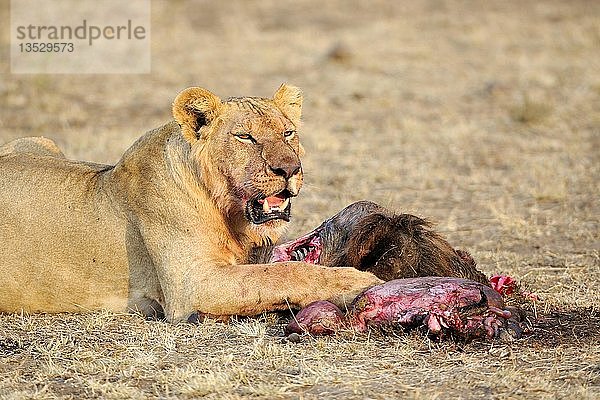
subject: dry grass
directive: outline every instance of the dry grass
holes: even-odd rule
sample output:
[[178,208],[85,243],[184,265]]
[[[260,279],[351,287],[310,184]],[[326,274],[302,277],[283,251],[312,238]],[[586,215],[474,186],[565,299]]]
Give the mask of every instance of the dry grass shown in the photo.
[[[296,206],[291,236],[302,233],[353,200],[371,199],[402,211],[433,217],[453,244],[470,250],[486,273],[505,272],[517,277],[544,299],[537,307],[533,335],[513,343],[432,343],[419,334],[359,337],[349,335],[294,344],[282,342],[280,321],[273,315],[229,324],[175,325],[145,321],[135,316],[106,314],[70,315],[0,316],[0,398],[186,398],[203,396],[209,398],[596,398],[600,397],[600,295],[595,285],[600,279],[600,220],[600,6],[593,1],[463,2],[448,1],[390,2],[301,1],[284,5],[271,1],[194,2],[153,2],[153,71],[151,75],[115,76],[77,75],[10,75],[6,56],[0,60],[0,141],[28,135],[45,135],[57,141],[69,157],[113,163],[137,136],[169,119],[169,105],[178,89],[191,85],[205,86],[222,95],[270,95],[283,80],[299,85],[306,91],[304,138],[308,184]],[[0,20],[8,22],[8,1],[0,9]],[[7,55],[7,30],[2,30],[1,49]]]

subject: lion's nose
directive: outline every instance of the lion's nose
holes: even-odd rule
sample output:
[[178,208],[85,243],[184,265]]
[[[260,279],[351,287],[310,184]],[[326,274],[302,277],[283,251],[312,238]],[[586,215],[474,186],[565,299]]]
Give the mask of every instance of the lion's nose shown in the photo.
[[274,166],[270,166],[270,168],[276,175],[281,176],[287,179],[298,173],[301,167],[299,163],[285,163],[280,165]]

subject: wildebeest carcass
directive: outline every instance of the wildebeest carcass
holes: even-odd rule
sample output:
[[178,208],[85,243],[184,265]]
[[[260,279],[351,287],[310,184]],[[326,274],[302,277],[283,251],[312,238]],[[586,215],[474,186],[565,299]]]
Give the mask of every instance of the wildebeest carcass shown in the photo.
[[271,248],[262,255],[272,262],[287,261],[302,261],[333,267],[351,267],[370,272],[388,282],[368,289],[351,302],[346,316],[332,303],[322,301],[313,303],[300,312],[287,327],[287,333],[304,331],[314,334],[331,334],[343,327],[363,331],[372,326],[426,327],[429,333],[437,336],[452,333],[464,338],[484,336],[493,337],[505,326],[512,313],[505,309],[502,295],[491,288],[488,278],[476,268],[476,263],[468,252],[455,249],[440,235],[433,230],[430,222],[414,215],[395,213],[373,202],[361,201],[348,206],[310,232],[295,240]]

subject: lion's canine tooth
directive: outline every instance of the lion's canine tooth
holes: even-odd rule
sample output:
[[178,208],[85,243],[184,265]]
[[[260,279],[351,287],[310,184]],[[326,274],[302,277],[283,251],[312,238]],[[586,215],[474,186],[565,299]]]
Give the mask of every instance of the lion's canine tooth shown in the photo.
[[263,204],[263,211],[268,214],[269,212],[270,214],[270,207],[267,199],[265,197]]
[[289,198],[286,198],[284,202],[281,204],[280,208],[281,210],[285,210],[288,207],[290,200]]

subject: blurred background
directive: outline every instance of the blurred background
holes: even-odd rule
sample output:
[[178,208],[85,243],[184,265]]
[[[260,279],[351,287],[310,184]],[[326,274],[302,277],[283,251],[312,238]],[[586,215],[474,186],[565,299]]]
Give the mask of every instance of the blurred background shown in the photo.
[[600,279],[599,264],[600,32],[600,1],[559,1],[327,1],[152,1],[152,73],[136,75],[10,75],[8,55],[9,1],[3,0],[0,10],[2,25],[0,92],[0,141],[41,134],[56,141],[68,157],[112,164],[141,134],[170,120],[170,104],[177,93],[187,86],[202,86],[223,97],[246,95],[270,97],[283,81],[302,87],[305,94],[302,139],[307,152],[304,164],[307,185],[296,203],[290,236],[307,231],[353,200],[370,199],[400,211],[432,218],[454,246],[470,249],[485,273],[506,272],[523,278],[555,301],[576,304],[598,304],[598,294],[583,292],[590,278]]

